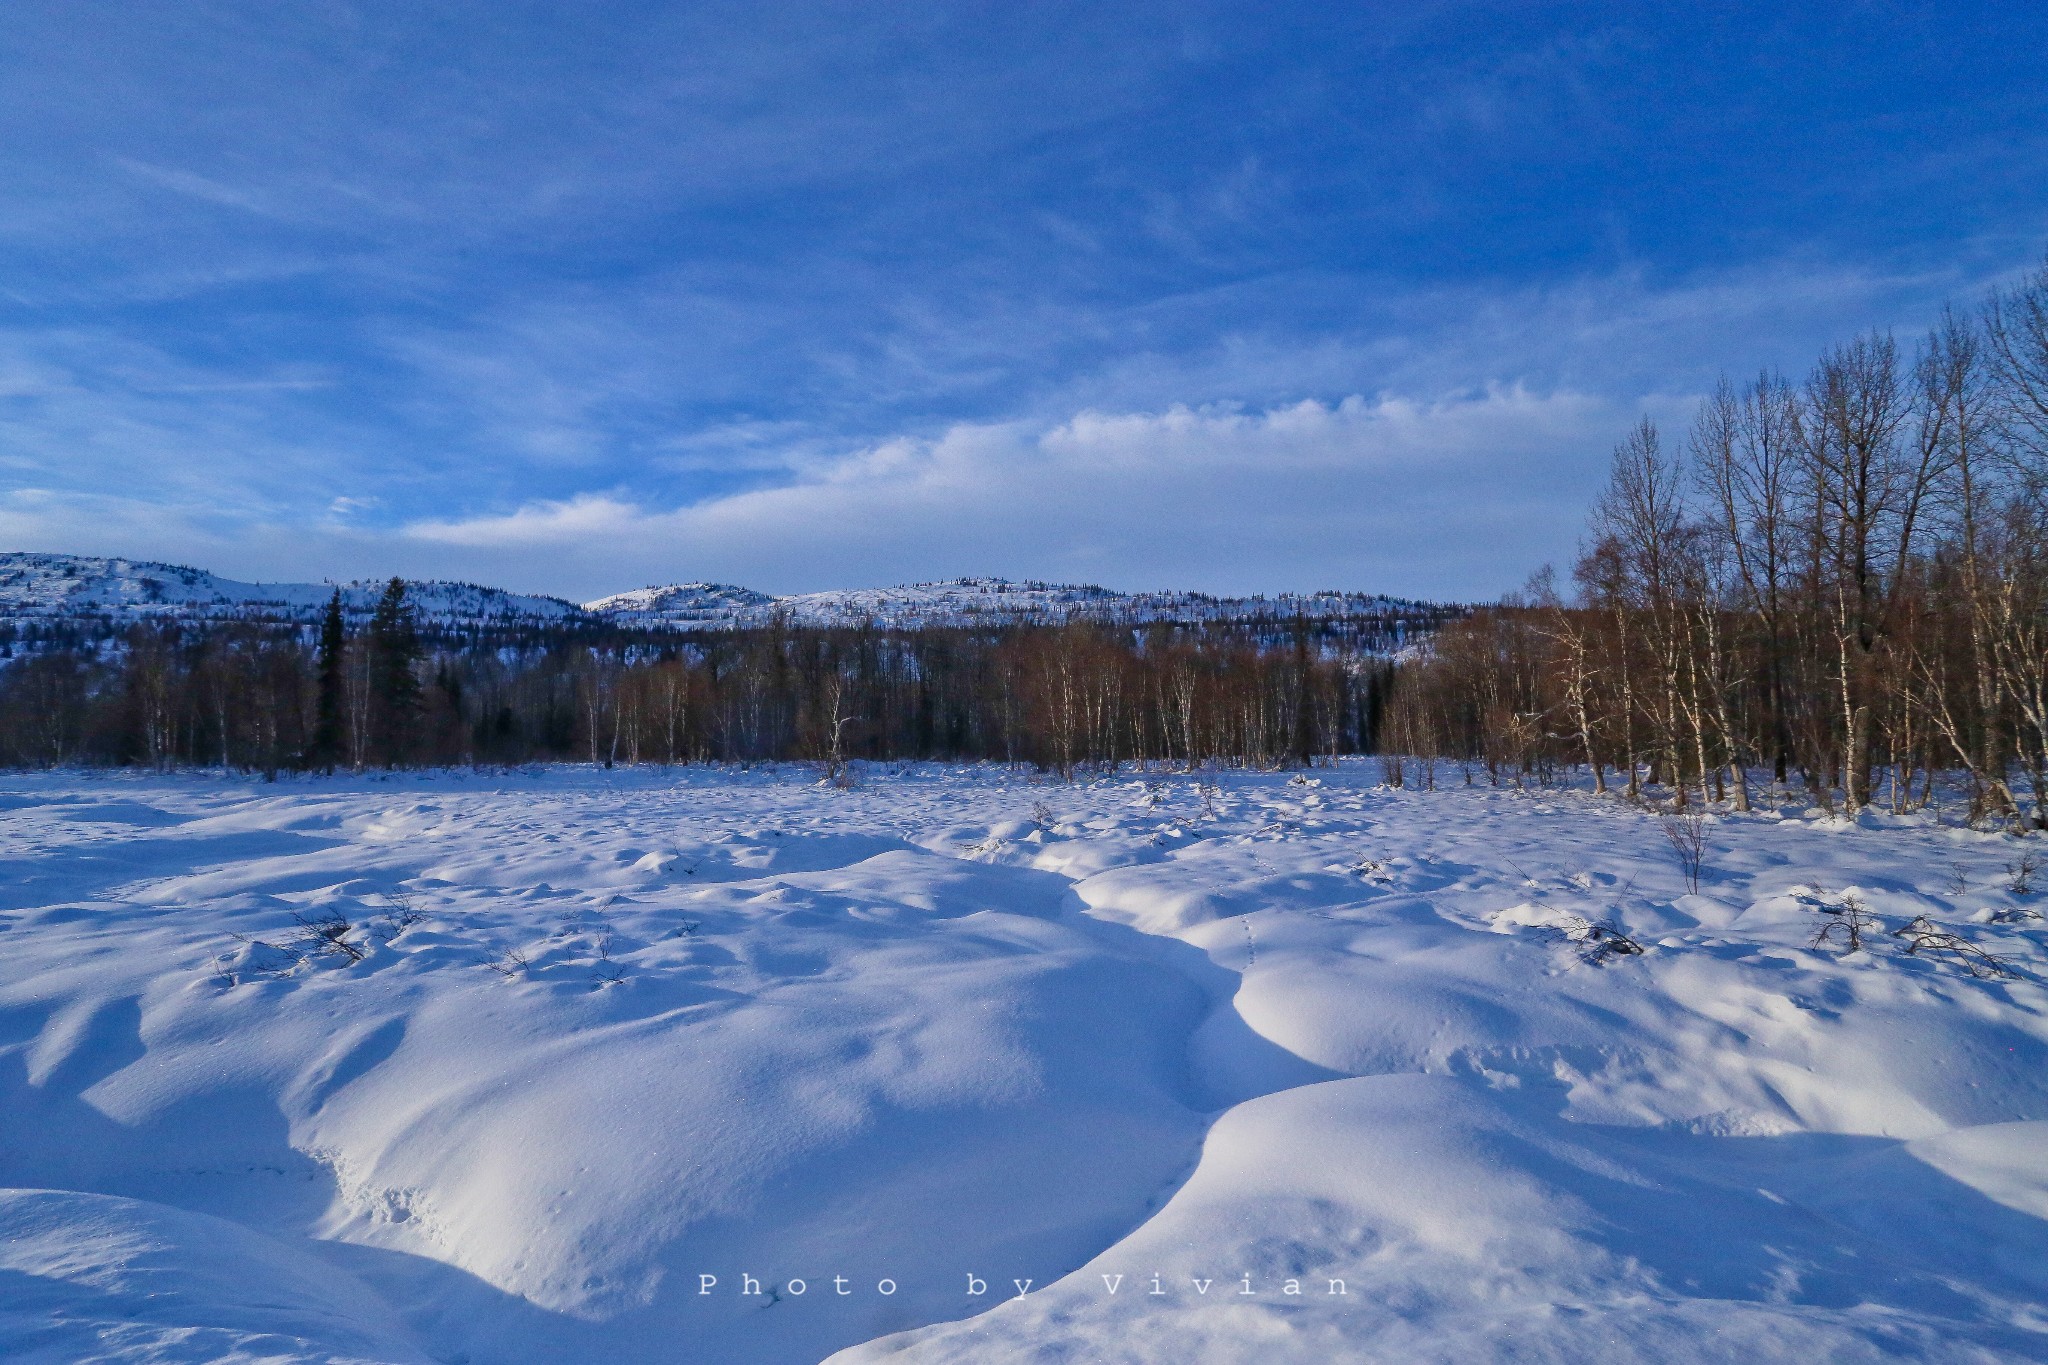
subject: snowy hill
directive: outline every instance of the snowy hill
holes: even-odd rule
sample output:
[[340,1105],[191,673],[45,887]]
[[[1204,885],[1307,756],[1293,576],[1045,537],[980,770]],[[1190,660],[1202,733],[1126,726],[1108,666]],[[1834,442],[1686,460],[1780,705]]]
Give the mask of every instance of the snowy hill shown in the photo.
[[694,583],[640,589],[584,604],[588,612],[617,619],[690,628],[735,628],[765,624],[778,616],[793,625],[838,626],[870,621],[901,628],[999,622],[1094,620],[1127,624],[1167,621],[1278,620],[1301,614],[1313,618],[1378,617],[1430,610],[1421,604],[1376,595],[1330,592],[1269,597],[1223,598],[1192,592],[1121,593],[1104,587],[976,577],[882,588],[826,591],[774,597],[729,585]]
[[642,588],[616,594],[583,605],[585,612],[627,623],[654,626],[698,627],[730,625],[742,616],[755,613],[772,614],[776,598],[736,585],[693,582],[684,584]]
[[[647,629],[720,630],[761,626],[777,619],[799,626],[841,626],[868,622],[902,628],[990,623],[1089,620],[1119,623],[1238,621],[1280,622],[1296,617],[1370,621],[1382,626],[1427,627],[1442,616],[1441,607],[1369,594],[1336,592],[1233,599],[1179,591],[1124,593],[1097,586],[963,577],[935,583],[774,596],[740,586],[699,581],[635,589],[582,604],[458,582],[411,581],[412,600],[428,623],[439,626],[604,623]],[[239,582],[191,567],[128,559],[17,552],[0,554],[0,622],[90,622],[118,628],[142,619],[313,621],[338,586],[353,619],[367,618],[385,585],[372,579],[344,584]]]
[[[323,609],[338,586],[350,617],[368,617],[385,585],[364,580],[346,584],[250,583],[224,579],[200,569],[147,561],[54,554],[0,553],[0,619],[80,620],[223,619],[311,620]],[[410,584],[412,600],[427,620],[439,623],[490,621],[556,622],[582,616],[579,607],[557,598],[520,595],[467,583],[427,581]]]

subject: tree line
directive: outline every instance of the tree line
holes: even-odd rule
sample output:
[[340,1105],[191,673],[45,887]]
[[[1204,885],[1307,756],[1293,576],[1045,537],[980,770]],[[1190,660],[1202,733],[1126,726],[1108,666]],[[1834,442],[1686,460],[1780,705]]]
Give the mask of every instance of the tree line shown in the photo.
[[477,637],[423,622],[394,578],[367,624],[349,623],[336,597],[315,627],[262,620],[136,624],[111,642],[45,641],[0,668],[0,764],[206,766],[265,774],[437,765],[575,761],[606,764],[814,760],[837,778],[854,759],[1006,760],[1065,774],[1138,763],[1296,765],[1371,749],[1389,671],[1387,643],[1433,626],[1456,609],[1411,608],[1374,626],[1353,617],[1134,625],[1099,622],[901,628],[875,623],[829,628],[772,623],[762,629],[689,633],[559,631]]
[[1971,309],[1950,307],[1909,352],[1880,331],[1829,348],[1798,381],[1768,370],[1741,385],[1724,381],[1701,405],[1681,442],[1644,420],[1619,445],[1566,589],[1546,570],[1522,593],[1443,629],[1427,659],[1402,670],[1386,706],[1384,744],[1431,764],[1446,757],[1484,764],[1495,781],[1546,780],[1561,767],[1578,766],[1637,800],[1654,784],[1676,802],[1727,800],[1747,810],[1753,774],[1801,786],[1823,808],[1915,810],[1934,798],[1937,774],[1960,773],[1970,789],[1970,815],[2048,827],[2048,261]]

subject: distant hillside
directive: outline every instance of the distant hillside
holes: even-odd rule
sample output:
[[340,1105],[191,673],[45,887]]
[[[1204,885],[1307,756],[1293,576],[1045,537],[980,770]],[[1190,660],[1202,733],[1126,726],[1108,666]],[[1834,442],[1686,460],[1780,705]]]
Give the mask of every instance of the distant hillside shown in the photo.
[[[189,567],[154,562],[54,554],[0,553],[0,619],[59,621],[102,620],[115,623],[151,619],[224,619],[313,620],[339,588],[347,615],[367,619],[385,585],[380,580],[335,584],[238,582]],[[412,601],[425,619],[436,624],[487,622],[555,623],[583,617],[583,608],[559,598],[520,595],[468,583],[426,581],[409,584]]]
[[[1097,586],[964,577],[944,582],[775,596],[734,585],[699,582],[640,588],[580,605],[553,597],[516,594],[468,583],[417,580],[408,586],[425,625],[443,631],[608,627],[668,633],[749,629],[779,620],[791,626],[830,627],[870,623],[900,629],[985,624],[1097,621],[1116,624],[1235,622],[1276,627],[1303,616],[1373,652],[1399,647],[1410,633],[1425,633],[1455,609],[1375,595],[1335,592],[1235,599],[1181,591],[1124,593]],[[347,613],[355,622],[368,618],[384,586],[380,580],[339,584],[238,582],[190,567],[145,561],[55,554],[0,553],[0,622],[23,628],[82,630],[101,637],[140,621],[251,621],[312,623],[338,587]]]
[[639,589],[585,603],[586,611],[616,620],[694,628],[730,628],[763,625],[778,617],[795,626],[838,626],[868,621],[901,628],[996,622],[1095,620],[1118,623],[1286,620],[1300,614],[1315,619],[1413,617],[1434,619],[1441,607],[1370,594],[1332,592],[1228,599],[1187,591],[1124,593],[1098,586],[982,578],[965,578],[894,587],[829,591],[773,597],[737,586],[699,582]]
[[772,614],[776,598],[735,585],[693,582],[684,584],[642,588],[609,596],[583,605],[583,610],[593,615],[636,625],[699,628],[727,628],[752,613]]

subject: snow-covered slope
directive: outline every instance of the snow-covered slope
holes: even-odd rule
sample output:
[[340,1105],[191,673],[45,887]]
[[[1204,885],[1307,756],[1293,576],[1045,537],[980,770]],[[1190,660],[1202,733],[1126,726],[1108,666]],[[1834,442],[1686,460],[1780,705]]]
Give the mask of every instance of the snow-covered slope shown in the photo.
[[1367,594],[1327,593],[1227,599],[1191,592],[1123,593],[1099,587],[979,577],[885,588],[827,591],[774,597],[727,585],[696,583],[639,589],[585,604],[587,610],[616,619],[704,628],[763,625],[778,617],[794,625],[839,626],[868,622],[903,627],[959,625],[993,622],[1051,622],[1089,620],[1134,624],[1156,621],[1284,620],[1300,613],[1312,618],[1396,616],[1428,610],[1419,604]]
[[[383,589],[381,581],[346,584],[248,583],[224,579],[199,569],[153,562],[53,554],[0,553],[0,619],[160,618],[223,619],[238,617],[307,620],[319,614],[339,586],[345,610],[354,618],[369,614]],[[581,615],[576,605],[556,598],[520,595],[466,583],[427,581],[410,584],[411,599],[426,618],[437,621],[561,621]]]
[[[794,625],[841,626],[869,622],[905,628],[990,623],[1095,620],[1127,624],[1216,621],[1359,618],[1390,626],[1395,636],[1430,625],[1441,608],[1368,594],[1330,593],[1225,599],[1191,592],[1122,593],[1095,586],[966,578],[937,583],[776,596],[733,585],[699,582],[636,589],[582,604],[461,583],[423,580],[409,583],[412,600],[428,621],[444,625],[603,622],[638,628],[716,630],[763,626],[778,619]],[[317,617],[337,584],[236,582],[202,570],[153,562],[53,554],[0,553],[0,621],[94,621],[119,625],[136,620],[257,618],[308,621]],[[367,581],[339,585],[350,617],[368,616],[385,584]]]
[[694,582],[684,584],[636,589],[582,604],[584,611],[625,624],[687,628],[702,627],[721,628],[752,617],[765,619],[773,613],[774,597],[735,585]]
[[[283,784],[56,773],[0,777],[0,1359],[30,1361],[817,1362],[1332,1362],[2024,1361],[2048,1358],[2048,995],[2042,922],[2011,872],[2038,842],[1873,816],[1858,826],[1790,808],[1714,818],[1699,891],[1688,890],[1654,816],[1574,793],[1386,790],[1352,763],[1302,779],[1252,774],[1046,786],[993,769],[872,771],[850,792],[796,770],[421,775]],[[1923,915],[2010,964],[1994,978],[1893,935]],[[1854,904],[1873,917],[1862,952],[1812,946]],[[1644,951],[1603,955],[1585,922],[1608,921]]]

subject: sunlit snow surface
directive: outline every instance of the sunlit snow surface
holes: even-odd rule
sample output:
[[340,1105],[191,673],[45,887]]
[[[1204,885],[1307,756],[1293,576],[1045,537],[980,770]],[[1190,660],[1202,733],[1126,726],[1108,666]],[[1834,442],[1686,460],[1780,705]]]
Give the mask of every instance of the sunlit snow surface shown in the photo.
[[[1656,817],[1575,793],[1384,790],[1363,763],[1292,780],[1283,774],[1051,784],[998,770],[871,769],[847,792],[797,770],[455,774],[287,783],[70,774],[0,778],[0,1359],[11,1361],[1415,1361],[2034,1360],[2048,1357],[2048,1010],[2040,901],[2008,885],[2028,841],[1873,816],[1860,825],[1774,810],[1713,823],[1700,894],[1689,895]],[[1977,979],[1884,933],[1924,914],[2010,962],[2019,980]],[[1808,948],[1827,912],[1853,894],[1883,921],[1859,955]],[[1647,950],[1595,965],[1558,925],[1612,920]],[[354,951],[306,952],[293,918],[345,918]]]

